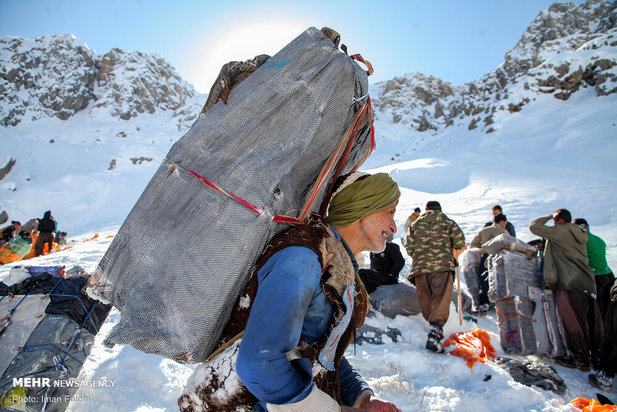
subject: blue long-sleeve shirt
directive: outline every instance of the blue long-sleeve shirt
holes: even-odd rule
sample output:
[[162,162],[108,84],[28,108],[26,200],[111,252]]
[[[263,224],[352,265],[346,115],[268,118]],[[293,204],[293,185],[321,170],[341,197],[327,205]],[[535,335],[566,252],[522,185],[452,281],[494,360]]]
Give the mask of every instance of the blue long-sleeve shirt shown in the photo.
[[[298,402],[306,398],[313,388],[311,365],[308,359],[287,360],[286,353],[297,346],[301,337],[311,343],[325,335],[333,314],[332,305],[328,302],[320,284],[322,270],[317,254],[307,247],[290,246],[274,254],[258,272],[259,286],[243,336],[236,364],[237,372],[245,386],[257,397],[264,408],[266,403],[285,404]],[[352,405],[360,393],[369,387],[343,357],[339,367],[339,376],[342,402],[346,405]]]

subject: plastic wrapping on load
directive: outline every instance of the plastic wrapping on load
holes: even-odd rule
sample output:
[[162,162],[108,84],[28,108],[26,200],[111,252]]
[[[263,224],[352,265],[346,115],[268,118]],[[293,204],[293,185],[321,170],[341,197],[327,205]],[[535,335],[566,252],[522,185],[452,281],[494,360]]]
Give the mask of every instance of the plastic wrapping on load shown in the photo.
[[481,249],[477,248],[470,248],[463,251],[460,255],[458,259],[461,277],[463,278],[473,301],[473,309],[476,311],[480,304],[479,301],[480,287],[478,275],[478,270],[484,270],[480,268],[482,253]]
[[17,266],[10,269],[8,275],[1,281],[7,286],[11,286],[15,284],[19,283],[31,276],[30,272],[24,267]]
[[[128,216],[95,271],[93,284],[97,293],[120,310],[121,320],[110,333],[107,342],[129,344],[142,351],[157,354],[185,363],[201,362],[216,348],[220,335],[247,280],[250,269],[270,239],[287,225],[272,221],[275,214],[296,217],[310,197],[315,201],[308,212],[317,212],[328,185],[311,195],[314,183],[360,110],[368,102],[368,81],[366,72],[319,30],[311,27],[271,58],[231,91],[226,104],[220,101],[200,116],[185,135],[175,143]],[[363,161],[373,146],[369,121],[362,125],[343,163],[342,173],[348,173]],[[232,194],[257,208],[251,209],[231,198]],[[191,171],[213,184],[208,186]]]
[[537,353],[553,357],[562,356],[564,349],[559,331],[559,323],[551,290],[542,290],[538,272],[540,262],[538,257],[534,256],[530,259],[523,253],[502,250],[498,254],[488,256],[489,288],[489,299],[496,304],[502,347],[508,353],[528,354]]
[[83,364],[91,350],[94,339],[93,335],[83,329],[75,322],[64,317],[46,316],[34,330],[25,344],[14,358],[0,379],[0,396],[4,395],[13,388],[13,378],[29,377],[39,379],[34,385],[23,384],[27,394],[24,399],[24,410],[29,411],[65,411],[78,388],[71,385],[57,385],[53,382],[77,377]]
[[528,292],[528,286],[541,287],[538,275],[538,270],[540,262],[538,257],[534,256],[529,260],[525,254],[516,252],[502,251],[498,253],[489,256],[487,260],[489,277],[489,287],[488,296],[491,302],[496,302],[501,299],[516,296],[527,296]]
[[11,300],[5,297],[0,300],[0,377],[4,373],[7,367],[18,352],[18,348],[24,345],[33,331],[43,318],[45,310],[49,303],[49,299],[42,299],[40,295],[31,295],[27,296],[17,295]]
[[477,248],[470,248],[465,250],[459,255],[458,259],[459,267],[463,270],[467,268],[475,268],[479,267],[481,260],[482,253],[481,249]]
[[507,248],[508,251],[523,253],[529,252],[533,254],[537,254],[537,250],[535,247],[528,244],[512,236],[504,234],[502,234],[495,237],[482,245],[482,249],[487,253],[491,254],[495,254]]
[[467,287],[467,289],[473,301],[473,310],[478,310],[480,303],[480,288],[478,272],[481,269],[478,267],[467,267],[461,269],[461,275],[463,278]]
[[528,289],[528,295],[534,304],[534,311],[532,317],[537,349],[537,353],[552,357],[559,357],[565,354],[566,350],[562,340],[559,328],[559,321],[553,296],[553,291],[547,289],[543,291],[539,288],[530,286]]
[[9,270],[9,274],[2,280],[7,286],[11,286],[15,284],[19,283],[28,278],[34,276],[34,277],[43,275],[44,273],[48,273],[56,277],[61,277],[61,270],[64,269],[64,266],[14,266]]
[[515,296],[507,299],[500,300],[496,305],[496,313],[498,317],[501,346],[506,353],[528,354],[537,353],[537,349],[532,317],[534,308],[533,302],[529,298],[523,297]]

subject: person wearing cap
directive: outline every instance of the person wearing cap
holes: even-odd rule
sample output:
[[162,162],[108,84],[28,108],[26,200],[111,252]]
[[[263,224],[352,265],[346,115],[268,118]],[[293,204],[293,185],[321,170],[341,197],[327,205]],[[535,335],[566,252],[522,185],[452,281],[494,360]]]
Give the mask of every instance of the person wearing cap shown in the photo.
[[[563,326],[568,354],[556,361],[563,366],[588,370],[590,366],[597,367],[600,347],[604,332],[600,311],[596,298],[596,286],[593,272],[589,266],[586,245],[589,238],[587,231],[571,222],[571,213],[566,209],[559,209],[551,215],[537,218],[528,226],[531,232],[546,239],[543,266],[543,288],[553,290],[556,309]],[[553,227],[545,224],[550,220],[554,223]]]
[[383,252],[388,237],[396,232],[396,225],[393,219],[400,194],[397,184],[385,173],[370,175],[357,172],[338,179],[335,183],[326,220],[316,216],[307,224],[295,226],[276,235],[264,250],[255,267],[258,286],[238,352],[236,370],[243,384],[257,400],[255,411],[351,411],[358,410],[381,411],[401,411],[394,404],[377,398],[366,383],[343,356],[347,345],[352,341],[355,330],[361,327],[368,308],[367,294],[357,274],[358,268],[353,256],[362,251]]
[[443,328],[448,319],[453,287],[454,273],[457,263],[453,255],[454,249],[462,249],[465,245],[464,234],[456,222],[446,216],[442,211],[440,203],[436,201],[429,201],[426,205],[426,212],[419,217],[411,226],[404,245],[413,262],[409,280],[416,285],[418,299],[424,319],[429,323],[429,331],[425,349],[435,352],[442,352]]
[[[494,216],[493,225],[483,227],[472,240],[470,246],[474,248],[482,248],[483,245],[499,235],[504,234],[509,235],[509,232],[506,230],[507,220],[506,216],[502,214],[498,214]],[[488,278],[488,271],[486,271],[485,263],[488,255],[483,249],[483,252],[477,272],[477,281],[479,292],[476,310],[481,313],[485,313],[488,311],[490,302],[488,296],[489,283]]]

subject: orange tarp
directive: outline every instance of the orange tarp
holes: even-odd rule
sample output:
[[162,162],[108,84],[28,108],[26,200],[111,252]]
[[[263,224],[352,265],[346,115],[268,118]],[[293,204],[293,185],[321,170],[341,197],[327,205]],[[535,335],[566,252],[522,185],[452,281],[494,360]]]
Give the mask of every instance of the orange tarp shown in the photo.
[[617,406],[613,405],[601,405],[598,401],[594,399],[590,400],[582,397],[578,397],[570,402],[574,406],[584,412],[617,412]]
[[2,246],[2,248],[0,248],[0,263],[2,264],[6,264],[11,263],[17,261],[18,261],[22,258],[19,255],[13,252],[6,246]]
[[496,353],[490,342],[490,337],[486,331],[479,329],[475,329],[468,332],[461,332],[452,334],[443,344],[444,348],[454,346],[454,348],[447,352],[451,355],[462,357],[471,369],[476,362],[486,363],[486,361],[495,359]]

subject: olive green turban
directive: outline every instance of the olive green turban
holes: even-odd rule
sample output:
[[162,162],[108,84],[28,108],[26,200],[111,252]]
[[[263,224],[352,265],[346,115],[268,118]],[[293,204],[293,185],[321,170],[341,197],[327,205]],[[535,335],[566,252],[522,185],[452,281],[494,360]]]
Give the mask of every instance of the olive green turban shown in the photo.
[[[326,220],[328,224],[335,228],[339,228],[348,226],[360,220],[364,217],[372,213],[388,208],[397,202],[400,196],[400,192],[397,183],[386,173],[379,173],[372,175],[358,173],[354,173],[348,177],[339,190],[334,193],[329,206],[328,216]],[[354,180],[363,176],[369,176],[360,180]],[[347,184],[348,181],[353,183]]]

